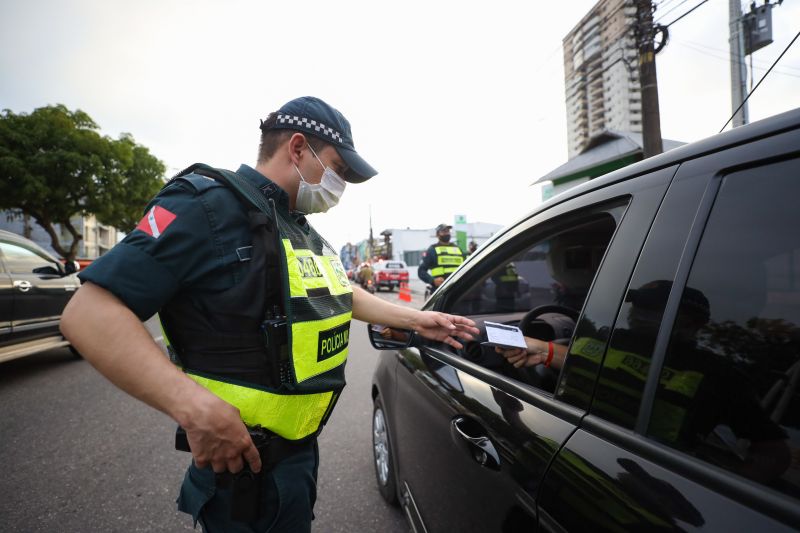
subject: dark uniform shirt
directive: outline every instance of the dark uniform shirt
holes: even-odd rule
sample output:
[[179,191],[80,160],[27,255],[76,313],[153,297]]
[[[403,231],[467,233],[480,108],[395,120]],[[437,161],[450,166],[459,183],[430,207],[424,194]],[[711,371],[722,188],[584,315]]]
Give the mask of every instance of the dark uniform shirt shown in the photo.
[[[146,320],[179,293],[187,291],[200,296],[204,293],[218,293],[234,286],[243,279],[250,265],[247,260],[251,251],[252,241],[247,214],[241,203],[228,188],[213,179],[191,174],[190,182],[176,180],[166,186],[147,206],[144,217],[138,226],[110,251],[96,260],[78,275],[82,281],[90,281],[112,292],[142,320]],[[288,205],[288,195],[275,184],[249,166],[241,165],[237,172],[252,183],[278,204]]]

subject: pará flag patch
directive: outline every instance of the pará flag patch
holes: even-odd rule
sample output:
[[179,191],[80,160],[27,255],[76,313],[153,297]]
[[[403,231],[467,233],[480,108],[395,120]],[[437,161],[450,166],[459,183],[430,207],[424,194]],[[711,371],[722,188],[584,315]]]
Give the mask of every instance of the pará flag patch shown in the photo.
[[159,237],[176,218],[175,214],[159,206],[153,206],[140,221],[136,228],[155,238]]

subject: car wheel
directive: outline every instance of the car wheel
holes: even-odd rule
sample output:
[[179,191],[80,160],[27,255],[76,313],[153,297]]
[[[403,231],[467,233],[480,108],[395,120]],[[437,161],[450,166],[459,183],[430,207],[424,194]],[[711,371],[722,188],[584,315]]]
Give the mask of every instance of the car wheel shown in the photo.
[[398,505],[396,486],[396,477],[393,465],[393,459],[389,436],[388,424],[380,397],[376,397],[374,401],[373,420],[372,430],[375,472],[379,490],[385,501],[393,505]]
[[73,346],[71,345],[69,345],[69,349],[73,356],[77,359],[81,359],[83,358],[79,351]]

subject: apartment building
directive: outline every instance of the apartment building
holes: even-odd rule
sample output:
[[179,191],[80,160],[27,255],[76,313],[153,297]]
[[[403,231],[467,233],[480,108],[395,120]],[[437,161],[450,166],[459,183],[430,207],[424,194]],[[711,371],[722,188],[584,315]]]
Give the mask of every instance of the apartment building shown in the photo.
[[642,133],[642,110],[637,58],[638,52],[632,30],[636,15],[636,9],[633,0],[600,0],[563,40],[566,101],[568,132],[568,156],[572,158],[582,152],[592,138],[606,131]]

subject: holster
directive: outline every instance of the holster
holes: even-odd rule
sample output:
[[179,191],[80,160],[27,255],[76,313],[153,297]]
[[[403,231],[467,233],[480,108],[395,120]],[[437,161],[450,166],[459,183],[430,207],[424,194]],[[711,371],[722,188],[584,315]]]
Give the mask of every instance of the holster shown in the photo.
[[[215,483],[218,488],[223,489],[232,488],[232,505],[230,511],[231,520],[243,522],[252,522],[260,516],[260,493],[263,475],[271,470],[279,463],[294,454],[308,449],[313,445],[315,438],[311,438],[296,442],[287,440],[271,432],[258,428],[248,428],[251,437],[259,453],[262,463],[262,470],[258,473],[254,473],[246,462],[242,471],[236,473],[224,472],[215,474]],[[184,428],[179,426],[176,431],[175,446],[177,450],[191,452]]]

